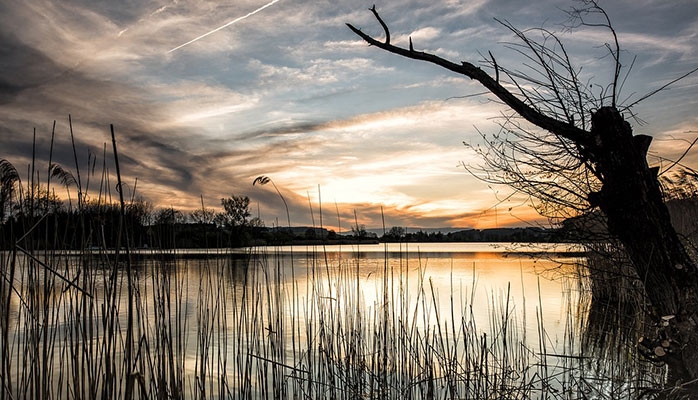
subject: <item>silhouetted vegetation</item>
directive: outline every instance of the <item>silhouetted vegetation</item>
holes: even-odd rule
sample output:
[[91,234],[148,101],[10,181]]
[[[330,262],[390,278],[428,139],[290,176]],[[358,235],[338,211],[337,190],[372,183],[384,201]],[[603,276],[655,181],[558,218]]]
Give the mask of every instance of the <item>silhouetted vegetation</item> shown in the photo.
[[563,242],[568,241],[564,232],[556,228],[524,227],[514,227],[512,228],[468,229],[445,233],[439,231],[435,232],[428,232],[421,230],[414,232],[404,233],[404,228],[401,228],[403,233],[398,236],[393,229],[381,237],[381,241],[392,242],[502,242],[535,243],[542,243]]
[[[132,248],[155,248],[162,249],[185,248],[222,248],[264,245],[339,243],[361,242],[365,243],[394,242],[548,242],[567,240],[558,230],[533,227],[522,228],[470,229],[448,233],[419,231],[407,233],[404,227],[393,227],[380,237],[361,224],[351,227],[351,232],[339,233],[323,228],[302,226],[296,227],[265,227],[260,218],[252,217],[249,208],[250,198],[244,195],[232,195],[221,199],[222,212],[203,207],[187,214],[171,207],[155,209],[147,200],[136,197],[126,204],[123,222],[128,231],[127,244]],[[120,210],[118,203],[108,203],[105,199],[91,200],[87,197],[78,207],[75,199],[64,201],[53,192],[50,196],[45,187],[36,185],[34,192],[21,188],[21,180],[17,179],[15,188],[20,199],[13,203],[8,195],[15,192],[7,189],[0,238],[0,248],[10,250],[14,245],[14,240],[31,230],[46,233],[42,235],[32,235],[32,249],[74,249],[97,248],[114,249],[117,245]],[[12,165],[3,159],[2,164],[12,170]],[[2,183],[9,188],[6,180]]]
[[[628,361],[628,348],[615,349],[626,341],[592,343],[590,357],[577,347],[575,319],[587,317],[585,297],[573,300],[571,289],[566,294],[580,309],[567,311],[569,330],[564,347],[572,353],[548,355],[543,322],[537,314],[539,343],[525,344],[527,333],[512,316],[509,293],[491,299],[490,331],[477,326],[472,313],[460,315],[472,306],[465,295],[458,304],[442,310],[437,293],[422,273],[423,263],[404,269],[420,272],[417,292],[410,293],[407,277],[387,267],[368,273],[382,276],[376,304],[362,303],[358,255],[355,263],[342,259],[320,262],[320,252],[306,252],[304,260],[275,251],[203,251],[192,282],[188,262],[167,249],[214,248],[260,244],[312,244],[435,241],[563,241],[568,229],[525,228],[466,230],[454,232],[412,232],[394,226],[380,238],[356,222],[346,234],[315,227],[265,227],[249,211],[249,198],[240,194],[221,199],[221,212],[203,207],[189,214],[170,207],[158,209],[134,195],[122,207],[100,192],[92,199],[85,193],[66,201],[37,185],[23,186],[13,166],[2,160],[2,246],[0,294],[1,398],[299,398],[436,398],[570,398],[570,393],[601,398],[633,398],[658,387],[662,374],[650,364],[635,357]],[[117,256],[121,248],[146,248],[151,257],[131,267],[131,258]],[[610,314],[604,307],[588,321],[604,321]],[[295,278],[297,262],[302,262],[302,281]],[[588,285],[586,275],[579,271],[578,284]],[[61,181],[76,189],[77,180]],[[234,326],[234,340],[230,340],[230,326]],[[581,286],[578,293],[590,292]]]
[[[532,333],[518,323],[509,292],[490,299],[490,329],[476,324],[471,297],[451,298],[451,308],[441,306],[438,292],[422,272],[426,265],[406,254],[399,256],[406,264],[395,271],[387,267],[369,272],[378,282],[374,303],[367,303],[362,293],[366,271],[359,272],[359,260],[321,258],[321,252],[283,253],[276,250],[206,251],[197,260],[184,258],[168,249],[228,247],[234,245],[308,243],[312,244],[377,242],[378,236],[357,223],[344,235],[318,227],[265,227],[249,214],[249,198],[237,194],[223,200],[221,213],[205,210],[191,215],[172,208],[155,209],[147,201],[134,197],[123,206],[83,196],[67,203],[37,187],[29,198],[17,179],[8,194],[1,231],[6,249],[0,259],[0,353],[0,398],[129,398],[134,399],[283,398],[544,398],[557,399],[570,398],[570,393],[606,396],[606,388],[599,389],[588,381],[603,376],[613,398],[631,398],[645,390],[654,390],[662,375],[645,363],[624,361],[621,357],[605,362],[606,352],[592,358],[579,353],[573,316],[584,313],[584,302],[567,316],[570,333],[564,336],[570,355],[549,355],[541,316]],[[448,233],[409,232],[396,226],[383,235],[386,241],[481,241],[551,239],[552,231],[535,228],[470,230]],[[149,248],[143,252],[152,255],[132,264],[131,257],[118,257],[118,248]],[[637,379],[631,386],[617,378]],[[565,294],[574,302],[571,289]]]
[[[142,214],[142,202],[127,206],[124,222],[129,232],[128,243],[131,248],[157,248],[162,249],[185,248],[220,248],[268,245],[368,242],[555,242],[570,241],[559,229],[523,228],[467,229],[449,233],[421,231],[395,234],[405,228],[395,227],[380,237],[363,227],[344,234],[339,234],[332,230],[314,227],[264,227],[256,220],[249,220],[243,224],[234,225],[224,222],[223,215],[210,223],[198,222],[179,211],[170,208],[158,210],[150,214]],[[98,248],[115,249],[118,230],[119,210],[117,204],[107,205],[94,205],[71,211],[58,207],[49,213],[35,216],[27,216],[21,213],[15,213],[4,221],[0,230],[0,248],[8,250],[13,246],[13,237],[22,236],[29,228],[48,233],[40,237],[34,237],[33,249],[67,249]]]
[[511,68],[501,65],[492,54],[479,64],[466,61],[453,62],[435,54],[417,50],[410,37],[408,48],[391,44],[391,31],[374,6],[371,11],[385,34],[380,40],[347,23],[350,29],[370,45],[406,58],[428,62],[476,81],[510,109],[502,117],[499,132],[485,139],[482,147],[471,146],[472,150],[481,156],[482,166],[464,166],[485,182],[508,185],[538,201],[533,202],[541,215],[557,220],[588,215],[597,215],[615,249],[626,257],[652,306],[645,316],[662,327],[653,334],[656,342],[678,343],[667,352],[668,347],[657,346],[655,355],[686,381],[698,381],[698,332],[695,328],[698,317],[698,266],[674,228],[658,179],[660,167],[650,167],[647,158],[653,137],[635,133],[626,118],[636,118],[631,107],[698,70],[694,69],[636,100],[623,102],[620,94],[633,62],[626,63],[617,34],[606,11],[593,0],[581,0],[579,6],[567,12],[567,29],[586,28],[600,29],[607,34],[608,41],[605,45],[611,78],[597,96],[595,76],[583,76],[581,66],[574,65],[564,43],[556,33],[544,28],[520,30],[505,20],[498,20],[516,39],[507,46],[522,58],[522,62]]

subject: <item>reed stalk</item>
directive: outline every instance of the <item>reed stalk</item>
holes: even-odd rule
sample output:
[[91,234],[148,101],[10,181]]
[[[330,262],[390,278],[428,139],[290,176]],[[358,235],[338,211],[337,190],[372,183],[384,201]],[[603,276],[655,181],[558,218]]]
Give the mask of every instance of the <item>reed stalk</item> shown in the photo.
[[[447,293],[432,274],[431,259],[410,247],[415,245],[399,244],[399,255],[392,254],[386,244],[381,257],[363,258],[358,244],[353,250],[333,255],[326,247],[248,248],[245,252],[210,251],[201,260],[181,256],[177,250],[130,251],[129,226],[124,224],[124,201],[116,142],[112,126],[116,181],[119,189],[118,243],[125,242],[125,262],[119,246],[110,251],[104,234],[105,225],[84,222],[103,233],[98,248],[86,246],[87,239],[79,239],[79,250],[71,251],[75,234],[54,227],[42,235],[34,230],[51,217],[40,214],[45,210],[31,210],[36,220],[28,221],[16,244],[1,256],[2,355],[0,400],[16,398],[83,399],[387,398],[388,399],[475,398],[547,399],[635,398],[653,385],[661,385],[661,369],[637,356],[631,341],[596,343],[586,340],[583,328],[591,317],[589,276],[584,266],[572,271],[561,295],[568,299],[560,315],[565,327],[562,337],[554,338],[544,324],[545,303],[539,286],[536,300],[516,299],[514,284],[485,294],[480,291],[475,271],[488,261],[473,262],[472,281],[456,279],[457,267],[452,259]],[[53,249],[39,248],[32,243],[41,236],[57,238]],[[534,327],[528,327],[525,303],[537,303]],[[107,199],[108,173],[103,170],[98,199]],[[85,205],[85,195],[78,184],[78,216]],[[487,308],[487,319],[480,319],[481,307]],[[321,199],[319,208],[320,227],[323,223]],[[616,318],[609,312],[603,318]]]

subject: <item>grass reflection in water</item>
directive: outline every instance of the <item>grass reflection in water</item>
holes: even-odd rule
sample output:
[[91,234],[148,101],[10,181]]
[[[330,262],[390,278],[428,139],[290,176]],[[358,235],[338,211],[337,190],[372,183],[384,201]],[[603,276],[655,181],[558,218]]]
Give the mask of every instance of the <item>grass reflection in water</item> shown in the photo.
[[[663,370],[641,360],[635,353],[634,340],[590,340],[618,333],[601,329],[603,319],[617,316],[608,306],[591,308],[583,259],[555,253],[533,257],[497,249],[477,248],[464,244],[337,247],[254,248],[241,252],[174,252],[148,251],[134,255],[135,386],[132,398],[352,398],[512,398],[516,399],[637,398],[649,388],[661,385]],[[37,252],[33,258],[11,253],[2,254],[3,288],[3,349],[4,398],[112,398],[126,396],[124,355],[127,297],[125,270],[115,265],[107,252],[85,253]],[[45,263],[73,281],[84,293],[71,287],[44,268]],[[12,275],[12,290],[6,283]]]

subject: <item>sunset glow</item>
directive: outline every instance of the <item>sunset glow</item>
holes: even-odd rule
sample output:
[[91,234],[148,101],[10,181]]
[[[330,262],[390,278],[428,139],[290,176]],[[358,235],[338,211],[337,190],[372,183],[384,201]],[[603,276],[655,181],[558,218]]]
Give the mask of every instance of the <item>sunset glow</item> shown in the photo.
[[[327,227],[345,229],[357,219],[368,227],[397,226],[485,228],[544,224],[524,195],[511,195],[511,188],[489,186],[462,168],[480,162],[462,143],[476,144],[499,128],[495,120],[504,109],[476,83],[433,66],[400,58],[366,45],[344,25],[348,22],[377,37],[384,33],[368,9],[374,2],[358,1],[247,0],[230,3],[212,1],[91,2],[38,0],[3,4],[0,20],[2,50],[0,84],[0,158],[8,160],[22,172],[31,161],[33,131],[36,127],[38,161],[47,167],[53,120],[57,120],[53,160],[74,170],[68,115],[72,117],[80,168],[87,175],[89,159],[101,167],[106,142],[109,169],[112,163],[109,123],[115,126],[124,179],[141,196],[158,206],[190,211],[201,206],[202,195],[208,207],[218,207],[221,198],[236,194],[250,196],[252,210],[270,226],[286,218],[284,207],[273,187],[251,186],[256,176],[268,175],[288,202],[293,224],[311,225],[321,206]],[[514,40],[510,32],[493,18],[505,19],[521,29],[542,26],[559,32],[573,1],[542,0],[523,8],[514,0],[441,1],[375,3],[393,33],[392,43],[406,47],[410,36],[416,48],[454,60],[480,61],[491,50],[501,64],[515,70],[524,60],[506,45]],[[633,2],[625,0],[603,3],[619,36],[627,67],[637,56],[620,98],[630,103],[698,66],[698,15],[692,2]],[[638,119],[630,119],[636,132],[654,136],[649,162],[664,167],[672,164],[698,135],[698,76],[694,74],[633,107]],[[560,34],[574,62],[595,85],[607,85],[613,73],[603,45],[611,39],[604,30],[584,29]],[[698,154],[694,148],[682,161],[683,166],[698,167]],[[99,183],[90,183],[90,190],[99,190]],[[100,182],[97,171],[91,182]]]

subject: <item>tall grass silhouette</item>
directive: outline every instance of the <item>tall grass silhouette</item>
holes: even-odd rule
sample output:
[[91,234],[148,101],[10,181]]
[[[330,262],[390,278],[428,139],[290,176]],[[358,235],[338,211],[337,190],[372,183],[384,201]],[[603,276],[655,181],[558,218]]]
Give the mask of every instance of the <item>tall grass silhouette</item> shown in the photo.
[[[128,244],[129,226],[123,223],[124,198],[117,169],[120,213],[105,212],[95,219],[81,221],[87,227],[80,232],[104,229],[106,218],[117,218],[123,247],[110,248],[106,240],[96,244],[49,221],[57,217],[35,201],[38,183],[28,178],[30,189],[24,188],[17,170],[6,160],[0,160],[2,212],[17,205],[30,206],[21,232],[3,232],[15,245],[0,254],[0,285],[1,333],[0,400],[23,398],[62,399],[192,399],[315,398],[351,399],[496,398],[519,399],[638,398],[661,384],[662,369],[637,357],[632,342],[585,343],[583,331],[590,314],[589,278],[583,265],[569,269],[575,273],[562,295],[568,300],[563,315],[566,329],[563,343],[552,343],[543,320],[541,294],[528,294],[524,301],[538,303],[536,315],[518,314],[509,289],[488,295],[488,324],[477,320],[474,310],[476,283],[459,291],[453,278],[450,293],[439,292],[428,273],[427,262],[401,246],[400,255],[389,255],[387,246],[379,266],[371,274],[376,286],[368,286],[358,248],[330,258],[324,247],[289,248],[281,247],[211,250],[194,260],[176,249],[132,251]],[[58,179],[63,186],[75,188],[78,219],[88,197],[79,177],[52,163],[46,180]],[[99,199],[110,199],[106,184],[100,184]],[[526,320],[536,320],[535,332],[528,331]],[[55,238],[51,246],[37,246],[43,239]],[[272,182],[265,177],[258,177],[255,184]],[[108,171],[101,171],[102,181],[108,180]],[[103,211],[115,205],[104,203]]]

